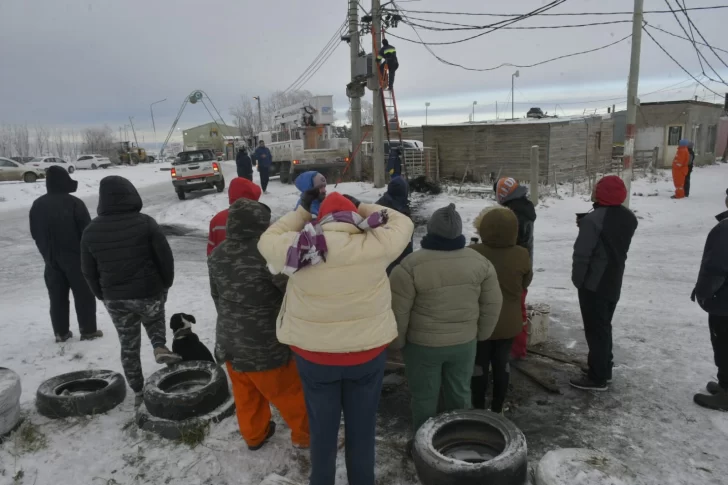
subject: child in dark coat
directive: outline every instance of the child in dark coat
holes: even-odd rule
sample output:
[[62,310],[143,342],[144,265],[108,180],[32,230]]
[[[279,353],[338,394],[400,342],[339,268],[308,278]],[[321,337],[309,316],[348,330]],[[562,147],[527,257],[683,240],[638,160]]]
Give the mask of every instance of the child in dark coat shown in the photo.
[[[387,192],[375,203],[394,210],[411,218],[411,210],[409,204],[409,187],[406,180],[400,176],[395,176],[388,185]],[[392,271],[405,257],[413,252],[413,244],[411,240],[402,254],[387,268],[387,274],[390,275]]]

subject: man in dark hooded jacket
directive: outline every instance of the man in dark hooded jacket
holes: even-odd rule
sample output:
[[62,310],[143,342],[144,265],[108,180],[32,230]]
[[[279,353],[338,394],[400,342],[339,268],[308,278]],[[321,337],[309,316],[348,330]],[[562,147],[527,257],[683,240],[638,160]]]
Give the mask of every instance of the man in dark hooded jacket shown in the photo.
[[[388,185],[387,192],[375,203],[394,210],[411,218],[411,210],[409,204],[409,200],[408,196],[409,188],[406,180],[400,176],[395,176]],[[387,269],[387,275],[390,275],[394,268],[401,263],[404,258],[413,252],[413,244],[411,240],[404,251]]]
[[76,191],[77,184],[62,167],[53,166],[48,169],[46,176],[47,194],[35,200],[29,213],[31,234],[45,262],[44,276],[50,299],[50,316],[57,343],[64,342],[73,336],[69,328],[69,290],[73,292],[76,312],[82,340],[88,340],[100,337],[104,334],[97,329],[96,310],[96,302],[81,272],[80,241],[84,230],[90,221],[90,215],[84,203],[70,194]]
[[[697,302],[709,315],[709,325],[714,355],[714,361],[718,369],[718,382],[708,382],[707,389],[709,395],[699,394],[694,395],[694,402],[703,407],[716,410],[728,411],[728,210],[716,216],[718,223],[711,231],[707,238],[697,283],[690,298]],[[725,202],[728,208],[728,196]]]
[[238,177],[241,177],[253,182],[253,165],[252,160],[249,155],[246,147],[241,147],[236,157],[236,165]]
[[634,234],[638,225],[637,219],[631,211],[622,205],[627,198],[627,190],[621,178],[612,175],[604,177],[596,184],[593,197],[595,209],[579,220],[579,233],[574,247],[572,273],[572,282],[577,289],[587,343],[589,348],[588,369],[583,370],[587,375],[582,378],[570,380],[573,387],[586,390],[605,391],[612,378],[613,359],[612,348],[612,319],[620,296],[627,255]]
[[154,349],[156,363],[165,364],[177,362],[182,358],[166,348],[166,327],[164,306],[168,289],[172,286],[174,275],[174,262],[172,252],[166,238],[153,218],[141,213],[142,200],[131,181],[119,176],[108,176],[101,180],[99,190],[98,216],[86,227],[81,242],[81,257],[83,274],[95,296],[103,301],[118,333],[121,346],[122,366],[129,385],[136,394],[136,403],[140,404],[144,381],[140,359],[141,329],[143,325]]
[[505,177],[498,180],[494,188],[497,202],[501,205],[510,209],[516,214],[518,221],[518,232],[517,245],[523,247],[528,250],[531,259],[533,262],[534,228],[534,223],[536,219],[536,214],[534,205],[528,198],[528,191],[526,187],[522,186],[513,177]]

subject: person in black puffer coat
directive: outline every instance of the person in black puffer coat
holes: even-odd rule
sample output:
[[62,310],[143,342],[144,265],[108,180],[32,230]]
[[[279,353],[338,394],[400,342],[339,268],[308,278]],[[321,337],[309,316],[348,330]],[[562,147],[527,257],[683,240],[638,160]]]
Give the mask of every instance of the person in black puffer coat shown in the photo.
[[136,394],[139,404],[144,381],[140,362],[141,328],[143,324],[153,346],[156,362],[165,364],[178,362],[181,358],[166,348],[166,328],[164,307],[168,290],[172,285],[174,277],[174,264],[172,252],[166,238],[153,218],[141,213],[142,200],[131,181],[119,176],[108,176],[100,181],[98,215],[85,229],[81,242],[82,271],[94,295],[103,302],[119,334],[122,364],[127,381]]
[[533,261],[534,229],[534,223],[536,219],[536,213],[534,205],[528,198],[528,191],[526,187],[522,186],[514,179],[510,177],[504,177],[497,182],[494,187],[497,203],[510,209],[516,214],[518,221],[518,232],[517,245],[523,247],[528,250],[532,262]]
[[[392,209],[411,218],[411,210],[409,204],[409,188],[406,180],[400,176],[395,176],[388,185],[387,191],[375,204]],[[411,240],[404,251],[387,269],[387,275],[390,275],[394,268],[401,263],[404,258],[413,252],[413,244]]]
[[241,147],[238,152],[236,159],[236,165],[238,177],[244,178],[250,181],[253,181],[253,165],[252,160],[249,155],[246,147]]
[[31,234],[45,262],[44,276],[50,299],[50,316],[57,343],[64,342],[73,336],[69,328],[69,290],[73,292],[76,312],[82,340],[88,340],[101,337],[103,332],[97,330],[96,309],[96,302],[81,272],[80,242],[83,231],[90,221],[90,215],[84,203],[70,194],[76,191],[78,183],[61,167],[53,166],[48,169],[46,176],[47,193],[34,201],[29,214]]

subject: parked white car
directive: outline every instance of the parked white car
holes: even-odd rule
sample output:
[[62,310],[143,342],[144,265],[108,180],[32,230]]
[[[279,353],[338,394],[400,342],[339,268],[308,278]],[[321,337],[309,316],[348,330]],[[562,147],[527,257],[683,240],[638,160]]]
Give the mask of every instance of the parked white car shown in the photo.
[[90,169],[94,170],[100,168],[105,169],[112,165],[110,159],[101,155],[95,154],[91,155],[81,155],[74,164],[77,169]]
[[23,181],[27,183],[32,183],[40,179],[45,178],[45,172],[42,170],[34,167],[30,167],[21,163],[5,158],[0,157],[0,181]]
[[71,174],[75,172],[76,168],[74,164],[70,163],[63,159],[55,157],[36,157],[25,165],[33,167],[46,171],[49,167],[54,166],[58,166],[64,168],[67,172]]

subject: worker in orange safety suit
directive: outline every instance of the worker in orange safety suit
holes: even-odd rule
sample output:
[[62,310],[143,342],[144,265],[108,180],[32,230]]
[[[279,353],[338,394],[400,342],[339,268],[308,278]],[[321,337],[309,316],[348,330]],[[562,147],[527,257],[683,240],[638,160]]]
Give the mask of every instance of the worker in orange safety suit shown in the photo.
[[681,199],[685,197],[685,181],[689,171],[690,154],[688,149],[689,141],[684,139],[679,141],[679,146],[675,157],[673,161],[672,168],[673,180],[675,187],[675,194],[670,198],[675,199]]

